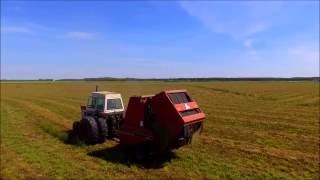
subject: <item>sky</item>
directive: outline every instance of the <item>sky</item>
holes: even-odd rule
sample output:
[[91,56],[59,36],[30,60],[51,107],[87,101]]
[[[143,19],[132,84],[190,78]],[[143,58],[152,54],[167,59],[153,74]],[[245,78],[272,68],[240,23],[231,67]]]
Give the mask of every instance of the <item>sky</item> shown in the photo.
[[1,1],[1,79],[28,79],[51,78],[55,79],[70,78],[104,77],[163,78],[194,77],[286,77],[319,76],[319,1],[166,1],[148,1],[143,1],[13,1]]

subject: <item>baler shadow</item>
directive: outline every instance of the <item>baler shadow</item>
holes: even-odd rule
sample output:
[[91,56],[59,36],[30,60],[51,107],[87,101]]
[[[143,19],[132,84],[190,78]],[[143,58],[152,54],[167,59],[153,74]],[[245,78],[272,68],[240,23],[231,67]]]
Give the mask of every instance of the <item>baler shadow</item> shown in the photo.
[[115,146],[107,149],[99,150],[88,153],[89,156],[100,158],[107,161],[115,163],[120,163],[129,166],[133,165],[137,165],[139,167],[149,169],[156,169],[164,167],[165,163],[169,162],[173,159],[180,158],[173,152],[168,152],[162,155],[155,156],[151,156],[142,160],[137,160],[134,156],[134,155],[130,153],[129,154],[127,149],[126,149],[120,145]]

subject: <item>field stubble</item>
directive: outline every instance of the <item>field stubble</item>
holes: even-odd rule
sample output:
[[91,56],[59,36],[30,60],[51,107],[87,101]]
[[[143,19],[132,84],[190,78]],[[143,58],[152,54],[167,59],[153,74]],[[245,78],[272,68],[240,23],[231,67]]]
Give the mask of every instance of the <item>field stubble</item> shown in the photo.
[[[291,83],[287,82],[122,82],[49,82],[47,83],[1,83],[1,177],[5,179],[20,178],[112,178],[159,178],[221,178],[294,178],[319,179],[319,84],[308,82]],[[164,89],[175,89],[180,88],[187,89],[206,114],[206,118],[204,132],[196,137],[192,144],[175,151],[162,160],[160,167],[150,167],[125,160],[125,155],[117,147],[117,143],[109,141],[103,144],[93,146],[73,145],[66,143],[67,132],[71,129],[72,123],[80,118],[79,105],[85,103],[89,93],[94,90],[96,84],[102,90],[114,91],[122,93],[126,105],[130,96],[156,93]]]

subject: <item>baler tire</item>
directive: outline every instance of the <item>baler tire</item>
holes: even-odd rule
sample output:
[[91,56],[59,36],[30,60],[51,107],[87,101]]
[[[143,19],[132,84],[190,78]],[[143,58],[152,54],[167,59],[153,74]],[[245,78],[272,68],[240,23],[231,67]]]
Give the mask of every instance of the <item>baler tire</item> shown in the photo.
[[133,146],[133,154],[134,159],[138,162],[142,162],[147,159],[150,154],[150,147],[149,143],[144,143],[142,144],[137,144]]
[[99,143],[104,143],[108,134],[108,128],[107,124],[106,119],[102,118],[98,118],[97,120],[97,124],[99,129]]
[[156,149],[154,150],[159,153],[163,153],[167,151],[169,144],[168,133],[166,129],[161,128],[158,122],[154,121],[153,121],[151,125],[151,129],[152,129],[154,134],[155,140],[153,143],[152,147]]
[[90,117],[84,117],[86,118],[82,119],[80,126],[80,134],[82,138],[81,138],[85,143],[89,145],[93,145],[97,143],[99,139],[99,131],[98,126],[94,118]]

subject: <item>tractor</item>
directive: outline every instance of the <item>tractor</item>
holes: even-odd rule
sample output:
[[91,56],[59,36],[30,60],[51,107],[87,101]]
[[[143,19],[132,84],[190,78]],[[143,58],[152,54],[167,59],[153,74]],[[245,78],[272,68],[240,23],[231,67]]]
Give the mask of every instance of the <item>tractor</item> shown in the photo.
[[160,153],[169,151],[191,143],[194,133],[202,131],[205,115],[201,110],[196,102],[194,101],[186,90],[166,90],[155,95],[141,96],[133,96],[129,98],[128,106],[125,111],[121,94],[112,92],[102,91],[92,92],[88,99],[87,106],[81,106],[81,120],[73,123],[73,131],[79,139],[87,144],[91,145],[104,142],[108,139],[114,140],[118,140],[120,144],[126,147],[132,147],[148,154],[153,153]]
[[97,92],[92,92],[88,99],[86,106],[81,106],[81,120],[73,123],[73,130],[74,134],[78,136],[79,139],[87,144],[92,145],[105,142],[106,138],[110,138],[117,137],[117,133],[120,127],[120,123],[122,123],[124,118],[124,108],[122,98],[120,94],[112,92],[104,91],[95,91]]

